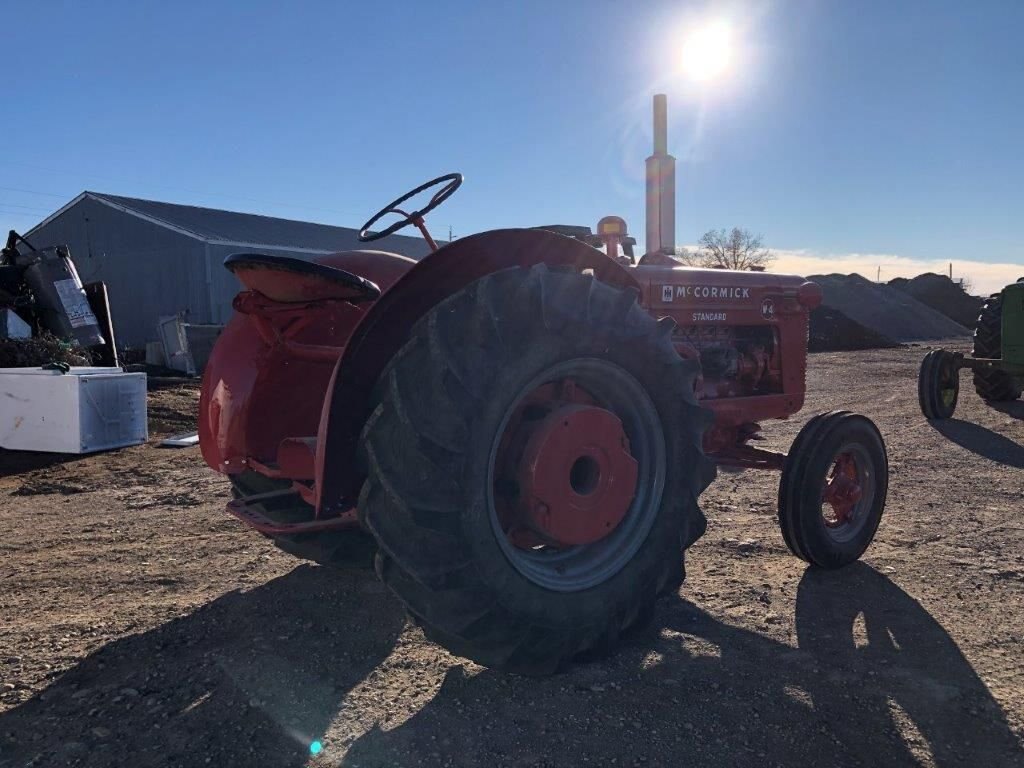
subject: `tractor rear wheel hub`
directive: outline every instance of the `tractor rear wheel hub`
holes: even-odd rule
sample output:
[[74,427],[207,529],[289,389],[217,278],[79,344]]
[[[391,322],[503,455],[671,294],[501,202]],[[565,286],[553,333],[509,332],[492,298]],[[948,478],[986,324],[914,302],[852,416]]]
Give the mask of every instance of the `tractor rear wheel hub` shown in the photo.
[[520,511],[530,528],[543,538],[561,546],[585,545],[598,541],[612,532],[626,515],[636,491],[638,464],[629,452],[629,443],[621,421],[614,413],[599,407],[576,404],[564,404],[549,414],[531,430],[519,467]]

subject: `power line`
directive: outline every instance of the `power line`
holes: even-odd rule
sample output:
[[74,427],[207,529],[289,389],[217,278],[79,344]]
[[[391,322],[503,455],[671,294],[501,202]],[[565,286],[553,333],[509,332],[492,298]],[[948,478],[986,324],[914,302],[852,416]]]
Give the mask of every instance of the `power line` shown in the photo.
[[0,190],[44,196],[54,197],[62,199],[66,199],[68,196],[64,194],[60,194],[49,192],[43,192],[32,190],[2,186],[0,186]]
[[[210,198],[217,198],[247,202],[270,206],[316,211],[341,215],[361,215],[352,211],[273,201],[245,196],[162,185],[145,184],[143,188]],[[100,182],[118,184],[130,183],[125,179],[116,179],[112,177],[82,174],[72,171],[62,171],[9,161],[0,159],[0,165],[18,165],[40,171],[72,176],[92,182]],[[0,187],[4,190],[65,199],[73,198],[78,192],[70,194],[63,194],[7,187]],[[185,205],[194,205],[190,203],[178,203]],[[130,197],[135,195],[124,195]]]
[[[145,186],[150,189],[210,197],[236,200],[266,205],[307,210],[312,210],[343,215],[363,215],[353,211],[312,206],[268,200],[239,195],[162,185],[149,185]],[[108,176],[100,176],[88,173],[84,174],[75,171],[54,169],[0,158],[0,164],[18,166],[44,172],[74,176],[80,178],[121,184],[126,183],[127,179]],[[45,194],[49,196],[67,197],[56,193],[29,192],[33,194]]]
[[0,205],[10,207],[47,213],[51,212],[51,209],[37,206],[29,206],[13,203],[6,201],[0,200]]

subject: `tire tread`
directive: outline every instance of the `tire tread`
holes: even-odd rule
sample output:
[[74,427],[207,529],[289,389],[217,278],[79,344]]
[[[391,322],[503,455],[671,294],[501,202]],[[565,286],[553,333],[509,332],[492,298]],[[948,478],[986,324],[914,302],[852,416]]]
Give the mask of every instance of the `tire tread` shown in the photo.
[[[552,270],[540,264],[529,269],[515,268],[488,275],[437,305],[415,324],[410,340],[378,385],[379,402],[363,433],[360,450],[368,473],[359,502],[360,519],[380,544],[376,572],[418,620],[428,638],[485,665],[530,675],[547,674],[581,654],[612,646],[643,617],[652,615],[655,598],[679,587],[684,576],[682,551],[705,531],[706,522],[695,500],[714,476],[714,465],[702,453],[702,436],[712,417],[697,405],[692,389],[699,365],[679,358],[664,327],[638,305],[636,289],[620,289],[569,270]],[[670,465],[669,471],[683,472],[684,498],[661,502],[679,507],[677,556],[644,564],[634,599],[622,612],[613,610],[602,624],[547,626],[528,621],[505,605],[502,595],[483,583],[459,535],[460,482],[468,457],[466,447],[476,403],[484,402],[495,381],[541,337],[570,351],[582,333],[608,347],[642,348],[650,361],[661,366],[663,387],[672,392],[679,423],[664,424],[665,431],[676,430],[688,461]]]

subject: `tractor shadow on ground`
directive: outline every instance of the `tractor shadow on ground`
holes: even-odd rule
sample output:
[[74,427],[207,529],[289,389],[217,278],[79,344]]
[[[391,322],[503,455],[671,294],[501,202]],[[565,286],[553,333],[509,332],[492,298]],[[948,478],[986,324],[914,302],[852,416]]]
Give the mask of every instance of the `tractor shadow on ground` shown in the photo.
[[1017,468],[1024,468],[1024,447],[1000,434],[980,425],[958,419],[949,419],[945,420],[929,420],[929,424],[944,436],[971,452],[1001,464]]
[[540,681],[518,678],[487,670],[469,677],[462,667],[452,668],[432,701],[401,726],[371,730],[351,745],[341,765],[362,768],[416,764],[499,765],[532,766],[611,765],[677,766],[856,765],[919,765],[922,755],[931,755],[934,765],[1011,765],[1023,754],[999,706],[944,629],[913,599],[874,569],[860,563],[836,573],[806,571],[796,599],[797,647],[724,623],[687,601],[672,601],[659,611],[656,627],[605,662],[573,667],[566,674]]
[[320,738],[341,707],[344,697],[387,657],[405,624],[404,612],[370,573],[348,574],[303,564],[285,575],[249,591],[231,593],[152,630],[109,643],[54,680],[46,690],[0,716],[0,765],[161,766],[244,765],[286,767],[307,765],[311,742]]
[[[1014,765],[1022,754],[999,706],[944,629],[910,596],[868,566],[858,564],[836,573],[805,572],[796,597],[797,647],[730,625],[682,599],[665,601],[652,628],[635,636],[618,655],[540,680],[454,665],[429,703],[403,721],[369,729],[345,751],[329,733],[350,692],[387,659],[405,625],[404,612],[370,574],[345,574],[306,565],[252,590],[229,594],[150,631],[111,642],[53,680],[46,690],[0,716],[0,766],[134,766],[250,765],[295,768],[308,764],[310,743],[328,733],[321,765],[369,768],[376,766],[564,766],[608,764],[613,756],[619,765],[917,765],[919,753],[932,754],[934,765]],[[448,657],[424,644],[427,669]],[[403,695],[392,687],[380,696]]]
[[1024,420],[1024,402],[1018,400],[1002,403],[991,403],[990,407],[1015,419],[1020,420]]

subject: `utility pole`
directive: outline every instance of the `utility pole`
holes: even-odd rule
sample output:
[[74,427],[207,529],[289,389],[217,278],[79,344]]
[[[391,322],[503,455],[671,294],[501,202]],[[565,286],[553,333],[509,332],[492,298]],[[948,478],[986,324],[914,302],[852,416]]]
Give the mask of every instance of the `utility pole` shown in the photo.
[[881,269],[880,264],[877,268],[876,281],[876,283],[880,283],[880,271]]

